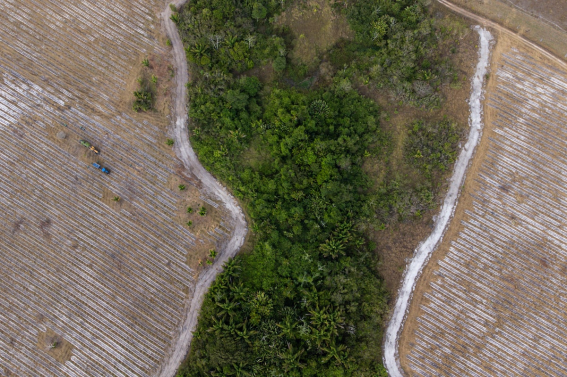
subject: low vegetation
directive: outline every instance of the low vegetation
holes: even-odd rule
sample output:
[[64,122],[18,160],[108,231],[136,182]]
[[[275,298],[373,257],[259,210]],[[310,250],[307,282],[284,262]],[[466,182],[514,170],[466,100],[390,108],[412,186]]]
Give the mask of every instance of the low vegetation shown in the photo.
[[[356,34],[355,41],[337,43],[327,54],[334,69],[330,82],[311,87],[316,75],[308,66],[297,66],[286,58],[293,37],[285,27],[274,27],[274,17],[285,9],[286,2],[197,1],[180,10],[178,24],[194,74],[189,88],[192,143],[203,165],[229,186],[245,205],[256,240],[252,251],[228,262],[206,296],[190,354],[178,376],[236,375],[281,376],[387,376],[381,362],[382,327],[389,297],[376,273],[375,244],[366,241],[361,229],[414,216],[433,206],[436,189],[434,181],[453,161],[459,135],[451,121],[431,124],[418,121],[408,126],[408,136],[401,159],[419,177],[417,186],[392,173],[376,188],[362,168],[365,159],[388,160],[394,147],[391,135],[379,124],[384,114],[375,101],[361,95],[357,89],[361,84],[380,88],[402,103],[427,109],[441,106],[440,86],[449,83],[452,73],[449,63],[442,58],[436,47],[444,35],[421,2],[413,0],[383,1],[358,0],[348,5],[335,3],[336,12],[345,16]],[[249,72],[251,68],[273,66],[275,80],[264,83]],[[203,206],[198,214],[205,215]]]

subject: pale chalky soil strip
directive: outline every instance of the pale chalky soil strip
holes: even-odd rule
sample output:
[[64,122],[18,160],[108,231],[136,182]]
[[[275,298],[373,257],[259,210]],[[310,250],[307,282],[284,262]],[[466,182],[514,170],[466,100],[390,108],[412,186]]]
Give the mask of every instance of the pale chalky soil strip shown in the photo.
[[[156,37],[160,21],[157,14],[166,4],[155,0],[1,0],[0,5],[0,376],[148,376],[156,374],[176,340],[195,286],[196,273],[186,264],[187,256],[204,241],[173,219],[183,194],[168,187],[168,182],[175,173],[177,162],[164,142],[169,120],[158,114],[136,115],[120,99],[132,97],[131,92],[125,93],[128,77],[139,65],[140,59],[151,52],[164,53]],[[37,346],[39,334],[51,329],[72,345],[72,357],[63,364]],[[90,166],[94,157],[77,143],[82,137],[101,149],[100,161],[113,171],[109,176]],[[105,191],[121,197],[124,204],[118,211],[101,199]],[[232,232],[231,217],[226,220],[224,230],[208,238],[219,241]],[[67,139],[54,137],[63,130]]]
[[465,174],[480,138],[483,124],[482,117],[483,84],[489,63],[490,49],[493,38],[489,31],[478,26],[474,26],[479,35],[479,58],[474,75],[471,80],[471,95],[469,100],[470,112],[469,123],[470,129],[466,143],[460,152],[459,156],[454,165],[449,187],[439,214],[436,219],[434,229],[427,239],[418,246],[404,274],[403,279],[385,335],[383,360],[388,372],[391,377],[402,377],[403,373],[399,358],[399,340],[418,278],[444,235],[455,210],[461,186],[465,178]]
[[409,344],[408,364],[411,376],[567,376],[567,240],[565,224],[567,217],[567,73],[546,65],[527,54],[511,49],[504,54],[497,70],[496,90],[489,96],[488,105],[494,108],[497,115],[493,122],[494,136],[489,139],[487,152],[475,180],[478,188],[472,193],[473,201],[462,220],[463,228],[452,242],[447,255],[441,259],[419,312],[415,333]]

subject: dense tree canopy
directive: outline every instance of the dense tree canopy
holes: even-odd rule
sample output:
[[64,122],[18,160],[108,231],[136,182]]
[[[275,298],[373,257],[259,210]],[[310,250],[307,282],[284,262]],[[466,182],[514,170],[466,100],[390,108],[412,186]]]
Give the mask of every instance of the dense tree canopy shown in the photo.
[[[286,2],[235,0],[199,0],[190,2],[180,13],[178,23],[195,76],[189,87],[192,142],[201,162],[230,188],[243,202],[252,222],[250,227],[256,236],[253,251],[230,261],[207,294],[189,357],[179,376],[235,375],[276,376],[386,376],[381,360],[382,327],[387,308],[387,294],[375,270],[374,245],[367,243],[361,232],[361,225],[380,215],[381,220],[404,215],[410,208],[399,199],[406,194],[426,209],[433,201],[432,185],[409,189],[394,179],[386,181],[381,188],[372,187],[361,166],[367,157],[384,158],[391,147],[391,137],[380,125],[381,111],[375,102],[360,95],[354,88],[354,75],[366,75],[376,85],[399,91],[404,100],[418,106],[439,105],[438,80],[442,75],[438,63],[428,60],[435,47],[434,25],[420,1],[358,0],[348,6],[337,5],[347,16],[357,36],[349,51],[338,49],[341,56],[330,56],[334,63],[348,61],[351,67],[337,72],[331,84],[310,91],[285,84],[290,80],[276,80],[265,86],[247,71],[255,66],[271,64],[280,78],[298,71],[286,58],[289,39],[282,30],[274,30],[271,20]],[[428,175],[451,162],[455,140],[446,124],[435,127],[416,122],[405,157],[411,165],[418,147],[431,168]],[[431,132],[437,130],[445,131],[446,141],[439,142]],[[424,167],[415,162],[417,172]]]

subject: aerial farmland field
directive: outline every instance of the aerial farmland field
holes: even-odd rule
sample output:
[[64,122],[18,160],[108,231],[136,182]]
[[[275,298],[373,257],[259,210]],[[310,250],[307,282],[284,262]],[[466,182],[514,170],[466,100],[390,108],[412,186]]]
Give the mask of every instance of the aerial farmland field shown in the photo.
[[[0,5],[0,209],[0,376],[145,376],[157,374],[178,340],[199,273],[215,258],[210,249],[221,248],[235,227],[222,204],[174,153],[182,149],[171,128],[170,99],[176,74],[158,16],[168,5],[160,1],[113,1],[5,0]],[[157,88],[156,111],[138,114],[131,109],[137,77],[151,74]],[[85,139],[100,151],[98,155],[78,143]],[[94,162],[110,170],[108,175],[93,166]],[[167,138],[175,138],[173,148],[165,143]]]
[[514,39],[501,34],[495,49],[485,104],[485,126],[483,138],[467,177],[455,215],[440,247],[435,252],[416,287],[412,304],[400,340],[399,350],[400,362],[405,374],[413,376],[561,376],[567,374],[566,311],[567,250],[564,236],[565,218],[565,176],[567,137],[565,126],[567,91],[567,68]]

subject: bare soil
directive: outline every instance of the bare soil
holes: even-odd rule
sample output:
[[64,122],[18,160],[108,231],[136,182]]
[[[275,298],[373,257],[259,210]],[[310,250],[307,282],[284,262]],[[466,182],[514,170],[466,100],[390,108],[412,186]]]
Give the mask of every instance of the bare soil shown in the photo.
[[278,17],[276,24],[289,26],[295,38],[293,48],[290,54],[291,58],[295,64],[303,63],[309,66],[316,66],[320,55],[341,39],[348,39],[353,38],[354,34],[350,28],[346,19],[343,15],[336,14],[331,7],[331,3],[326,0],[309,0],[307,1],[297,1]]
[[[478,42],[475,34],[469,28],[469,21],[453,14],[442,7],[434,5],[432,12],[446,25],[451,25],[455,31],[454,42],[444,46],[446,56],[450,57],[453,65],[462,83],[461,88],[454,88],[447,84],[442,87],[442,93],[445,100],[441,108],[432,111],[397,104],[386,92],[367,86],[359,86],[359,91],[364,95],[373,99],[384,108],[396,110],[388,113],[389,120],[382,119],[381,123],[387,131],[392,133],[395,145],[393,153],[390,159],[394,165],[390,169],[405,174],[411,174],[412,170],[403,165],[403,145],[410,124],[417,120],[432,122],[440,121],[445,116],[457,122],[458,126],[463,130],[463,138],[468,127],[468,98],[471,84],[466,80],[472,76],[477,58],[477,50],[475,46]],[[396,296],[407,260],[412,256],[419,243],[427,237],[431,230],[432,218],[438,212],[436,208],[424,214],[421,219],[390,225],[384,230],[376,230],[369,233],[369,237],[378,244],[376,251],[380,259],[378,270],[386,285],[391,295],[391,302],[395,302]],[[369,159],[365,162],[364,169],[373,180],[375,185],[379,185],[384,178],[388,168],[383,161],[376,159]],[[438,200],[440,204],[446,190],[445,178],[441,178],[443,182],[440,190]],[[448,52],[452,46],[456,47],[456,54]]]
[[73,355],[73,345],[67,341],[60,335],[55,332],[51,329],[47,328],[45,332],[39,332],[38,338],[37,347],[51,356],[60,363],[64,363],[69,360]]
[[[495,289],[496,297],[478,293],[476,284],[468,284],[464,291],[468,296],[461,302],[461,296],[445,296],[443,300],[447,310],[460,313],[455,317],[457,324],[442,318],[443,335],[434,331],[433,336],[439,336],[448,344],[457,344],[446,347],[431,346],[426,353],[436,356],[436,360],[442,360],[435,370],[441,375],[454,375],[460,366],[457,362],[460,356],[471,358],[466,354],[472,350],[459,344],[459,339],[473,339],[480,342],[475,348],[474,355],[483,361],[474,368],[470,365],[468,370],[481,371],[495,375],[495,367],[504,367],[511,376],[519,374],[518,366],[527,375],[555,375],[550,369],[555,363],[543,363],[543,369],[534,366],[535,361],[526,366],[520,366],[527,358],[531,360],[530,350],[541,345],[526,346],[525,339],[531,339],[530,330],[522,331],[522,341],[509,334],[525,324],[525,318],[532,309],[524,306],[521,315],[511,307],[516,307],[528,296],[539,290],[538,285],[535,281],[526,282],[526,273],[512,274],[513,257],[518,247],[523,249],[526,240],[519,235],[513,239],[519,243],[509,243],[509,254],[505,261],[493,260],[494,264],[487,265],[477,260],[464,261],[458,275],[466,276],[470,274],[491,275],[491,271],[498,270],[509,263],[502,271],[496,282],[474,278],[478,283]],[[422,375],[423,369],[419,372],[413,369],[417,364],[415,350],[419,344],[424,344],[422,334],[419,343],[416,336],[425,315],[431,314],[431,297],[438,297],[439,288],[454,283],[439,274],[441,262],[446,262],[451,247],[460,237],[465,229],[464,224],[471,222],[471,214],[478,213],[479,198],[491,187],[486,184],[487,168],[495,163],[486,164],[488,151],[495,153],[494,140],[502,139],[502,132],[494,124],[504,113],[488,104],[490,98],[498,98],[497,89],[496,69],[500,66],[505,54],[514,54],[520,51],[538,60],[539,64],[548,64],[557,67],[556,63],[508,33],[497,33],[497,45],[493,48],[491,64],[492,72],[487,85],[483,136],[468,172],[454,216],[440,246],[433,254],[416,285],[411,304],[399,342],[400,361],[406,375]],[[525,204],[529,197],[524,193],[513,193],[517,204],[504,211],[503,215],[509,220],[500,224],[502,228],[484,232],[487,238],[502,237],[509,225],[516,227],[521,227],[523,215],[514,215],[520,205]],[[483,307],[483,303],[490,302],[490,311],[496,320],[485,321],[482,336],[476,336],[477,332],[466,326],[472,320],[468,319],[470,309],[462,309],[469,301],[472,306]],[[486,352],[485,345],[490,343],[499,351],[503,347],[495,345],[495,341],[503,341],[515,358],[517,349],[523,349],[522,354],[516,362],[499,358],[490,359],[480,351]],[[510,184],[498,186],[503,197],[516,187],[526,188],[525,177],[520,177],[523,170],[519,170],[511,177]],[[537,269],[557,269],[563,265],[553,256],[554,266],[550,262],[550,256],[536,257]],[[542,302],[535,310],[548,320],[548,313],[558,314],[557,320],[564,316],[559,313],[554,303],[549,312]],[[475,245],[472,250],[481,258],[491,258],[493,251]],[[539,336],[547,337],[544,329],[549,326],[542,321],[538,324]],[[531,221],[537,222],[538,218],[526,212]],[[561,289],[554,293],[551,288],[545,294],[560,294]],[[545,196],[545,182],[541,184],[541,193]],[[472,317],[478,318],[482,311],[473,312]],[[526,235],[530,231],[518,230],[517,234]],[[496,176],[490,179],[505,180],[509,178]],[[544,254],[549,252],[549,246],[543,245]],[[494,207],[490,213],[498,213],[501,209]],[[414,358],[414,364],[408,358],[411,354]],[[554,347],[565,348],[556,342]],[[495,287],[502,280],[503,287]],[[530,99],[538,102],[537,95]],[[540,350],[538,356],[548,352]],[[500,149],[503,156],[508,151]],[[425,365],[430,361],[423,357]],[[519,101],[518,106],[527,103]],[[559,325],[553,321],[554,328]],[[547,179],[542,175],[542,182]],[[529,238],[536,237],[530,234]]]
[[554,54],[554,55],[567,61],[567,8],[563,0],[451,0],[452,3],[503,26],[515,33],[524,37]]
[[[201,182],[196,158],[189,163],[175,153],[182,148],[183,129],[177,137],[171,123],[174,114],[187,112],[184,94],[176,113],[172,113],[172,94],[186,82],[186,70],[173,71],[171,48],[166,47],[158,15],[168,4],[161,0],[139,1],[89,1],[80,3],[55,0],[5,1],[0,3],[0,197],[0,323],[0,374],[23,376],[112,375],[153,376],[166,361],[168,349],[177,341],[200,276],[213,276],[226,257],[218,257],[214,266],[203,270],[199,263],[213,248],[221,252],[228,242],[234,250],[238,244],[230,243],[234,225],[221,196],[211,192],[210,175]],[[133,92],[141,75],[157,76],[156,110],[144,113],[132,111]],[[56,336],[45,329],[53,329],[62,339],[59,345],[47,352],[40,346],[46,337]],[[99,156],[77,143],[83,138],[100,150]],[[108,176],[91,166],[94,161],[112,170]],[[173,148],[166,145],[166,138],[176,138]],[[202,205],[208,209],[203,218],[197,212]],[[185,211],[189,204],[196,210],[192,215]],[[141,65],[144,58],[150,59],[149,68]],[[186,190],[179,191],[178,184],[186,184]]]

